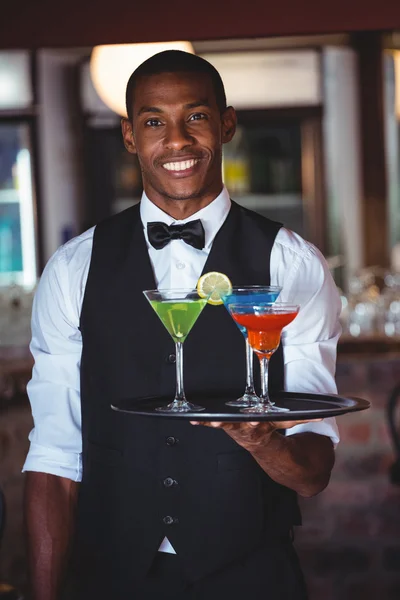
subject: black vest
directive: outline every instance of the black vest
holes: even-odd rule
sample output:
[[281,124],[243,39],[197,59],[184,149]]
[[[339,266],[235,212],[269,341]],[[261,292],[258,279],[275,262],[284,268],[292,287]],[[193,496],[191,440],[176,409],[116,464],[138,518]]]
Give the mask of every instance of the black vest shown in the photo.
[[[295,493],[271,480],[260,468],[250,454],[234,442],[225,432],[165,418],[152,419],[114,412],[109,406],[115,398],[166,395],[172,399],[175,391],[175,368],[168,358],[174,351],[173,341],[142,294],[142,290],[156,288],[137,205],[96,226],[89,273],[81,315],[83,346],[81,373],[83,456],[83,478],[80,489],[75,557],[86,594],[93,598],[110,585],[116,600],[128,593],[133,580],[146,573],[163,538],[167,536],[182,560],[187,580],[194,581],[252,550],[268,536],[283,534],[301,521]],[[232,393],[233,399],[242,394],[245,382],[245,347],[243,337],[224,307],[206,305],[184,344],[184,382],[188,400],[193,393]],[[270,285],[270,252],[280,225],[233,204],[228,216],[216,237],[203,272],[217,271],[226,273],[234,285]],[[271,360],[270,389],[283,389],[283,361],[280,349]],[[94,589],[94,579],[102,586]]]

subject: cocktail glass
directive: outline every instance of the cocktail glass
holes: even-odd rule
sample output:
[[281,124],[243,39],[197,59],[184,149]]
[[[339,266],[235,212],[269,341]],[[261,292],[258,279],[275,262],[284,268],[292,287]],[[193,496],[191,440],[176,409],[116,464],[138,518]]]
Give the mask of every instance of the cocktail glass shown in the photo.
[[188,402],[185,396],[183,381],[183,344],[197,319],[207,303],[208,298],[201,298],[195,289],[162,289],[160,290],[147,290],[143,292],[145,296],[171,336],[175,343],[176,353],[176,392],[173,402],[165,406],[156,408],[156,410],[166,412],[175,412],[201,411],[205,408]]
[[[234,304],[248,305],[267,304],[272,304],[277,298],[282,288],[277,286],[248,286],[244,287],[233,287],[230,293],[222,297],[225,306],[229,312],[229,307]],[[249,343],[246,328],[235,321],[239,329],[245,338],[246,354],[246,383],[243,395],[238,399],[226,402],[227,405],[235,407],[249,407],[258,402],[259,398],[256,393],[254,386],[253,365],[253,351]]]
[[298,305],[277,302],[273,304],[250,305],[246,304],[229,304],[229,311],[235,321],[247,330],[249,344],[260,360],[261,376],[261,386],[262,392],[257,403],[250,407],[240,409],[242,413],[261,414],[272,412],[289,412],[286,408],[276,406],[271,400],[268,393],[268,374],[269,360],[279,346],[282,330],[295,319],[300,309]]

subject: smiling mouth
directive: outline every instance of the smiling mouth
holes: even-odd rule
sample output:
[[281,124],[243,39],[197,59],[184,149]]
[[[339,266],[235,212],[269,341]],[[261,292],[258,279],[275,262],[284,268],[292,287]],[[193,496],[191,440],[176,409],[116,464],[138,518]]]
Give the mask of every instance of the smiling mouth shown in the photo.
[[165,170],[176,172],[188,170],[192,168],[198,163],[200,159],[196,158],[196,159],[169,162],[162,165]]

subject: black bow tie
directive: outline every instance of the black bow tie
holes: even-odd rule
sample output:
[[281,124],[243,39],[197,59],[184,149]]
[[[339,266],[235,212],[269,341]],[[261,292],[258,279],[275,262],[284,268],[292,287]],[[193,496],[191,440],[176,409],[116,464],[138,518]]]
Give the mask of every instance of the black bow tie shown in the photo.
[[162,222],[149,222],[147,225],[148,238],[151,245],[156,249],[163,249],[172,239],[181,239],[188,244],[199,250],[204,249],[205,239],[205,235],[203,226],[200,219],[197,219],[181,225],[168,225]]

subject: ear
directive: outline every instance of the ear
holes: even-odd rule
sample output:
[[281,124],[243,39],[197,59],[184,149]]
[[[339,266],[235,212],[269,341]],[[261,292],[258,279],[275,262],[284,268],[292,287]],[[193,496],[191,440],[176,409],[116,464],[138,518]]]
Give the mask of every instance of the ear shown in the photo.
[[224,144],[230,142],[235,134],[237,122],[237,116],[235,111],[233,107],[229,105],[222,114],[221,118],[222,126],[222,143]]
[[132,123],[126,118],[121,119],[121,126],[123,139],[125,147],[131,154],[136,154],[136,147],[133,132]]

